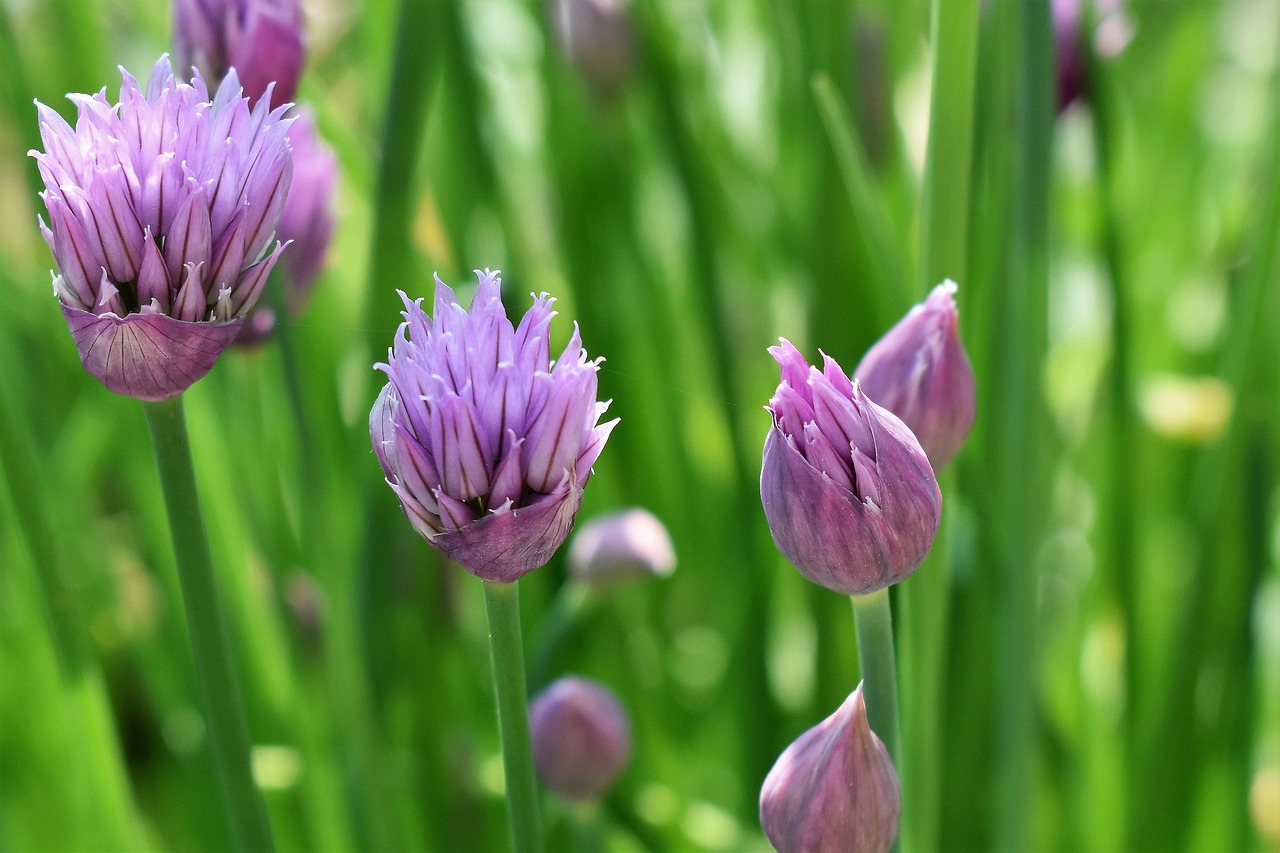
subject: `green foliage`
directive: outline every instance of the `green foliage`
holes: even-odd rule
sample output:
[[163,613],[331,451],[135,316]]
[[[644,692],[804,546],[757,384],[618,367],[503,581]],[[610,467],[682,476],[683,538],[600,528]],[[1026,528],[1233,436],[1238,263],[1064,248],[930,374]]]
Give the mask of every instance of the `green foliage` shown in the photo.
[[[756,482],[776,367],[764,349],[784,334],[812,357],[820,346],[847,366],[943,271],[958,281],[961,320],[980,388],[977,429],[944,478],[944,533],[926,566],[896,591],[906,849],[1274,849],[1280,842],[1280,582],[1275,491],[1280,435],[1275,317],[1280,309],[1280,8],[1274,0],[1200,0],[1178,6],[1131,0],[1132,39],[1119,55],[1091,57],[1089,97],[1052,116],[1048,18],[1020,0],[980,4],[975,56],[952,56],[933,84],[945,125],[926,166],[930,15],[925,3],[633,0],[631,73],[614,91],[596,91],[558,49],[541,0],[410,0],[404,4],[309,2],[310,64],[300,90],[342,163],[336,243],[312,302],[275,341],[230,353],[184,397],[200,491],[255,750],[254,763],[280,849],[490,850],[507,844],[481,582],[443,561],[409,530],[369,448],[366,418],[381,379],[372,369],[399,324],[395,289],[429,297],[433,269],[452,284],[477,267],[502,268],[513,312],[544,289],[604,363],[599,384],[623,420],[596,468],[580,518],[632,503],[650,507],[671,529],[680,563],[673,577],[623,586],[574,610],[546,673],[579,672],[614,688],[634,719],[635,758],[595,820],[543,797],[550,850],[600,832],[607,850],[767,850],[755,816],[759,784],[786,743],[837,708],[860,678],[848,603],[805,582],[772,548]],[[63,92],[115,87],[117,63],[141,74],[169,44],[165,1],[0,3],[0,610],[0,849],[225,849],[156,464],[138,403],[107,392],[82,369],[48,286],[50,259],[36,229],[35,97],[70,116]],[[527,652],[566,578],[561,556],[521,582]],[[931,37],[972,50],[962,11],[960,29]]]

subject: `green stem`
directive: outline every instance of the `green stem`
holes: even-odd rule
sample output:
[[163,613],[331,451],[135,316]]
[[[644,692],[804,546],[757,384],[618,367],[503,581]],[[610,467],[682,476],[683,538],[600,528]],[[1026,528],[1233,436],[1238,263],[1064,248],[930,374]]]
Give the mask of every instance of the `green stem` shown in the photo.
[[484,581],[492,666],[500,736],[502,745],[508,813],[513,849],[519,853],[540,853],[544,848],[537,801],[537,789],[534,777],[528,715],[517,582],[501,583]]
[[231,650],[198,497],[181,396],[165,401],[144,404],[166,502],[197,677],[225,806],[238,849],[248,851],[270,851],[275,849],[265,806],[251,775],[249,734],[241,703]]
[[864,700],[871,729],[880,737],[895,764],[899,762],[901,754],[898,730],[898,707],[894,642],[889,592],[886,588],[869,594],[851,596],[857,637]]

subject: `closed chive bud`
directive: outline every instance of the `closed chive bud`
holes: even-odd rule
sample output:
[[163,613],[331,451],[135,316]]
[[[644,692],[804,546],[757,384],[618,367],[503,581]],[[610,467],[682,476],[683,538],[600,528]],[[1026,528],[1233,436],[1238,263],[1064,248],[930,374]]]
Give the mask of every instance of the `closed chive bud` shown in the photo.
[[179,68],[188,70],[194,66],[216,90],[231,69],[235,69],[245,94],[254,104],[266,94],[278,104],[293,100],[304,65],[306,53],[300,0],[173,0],[175,57]]
[[592,680],[571,676],[558,679],[533,699],[530,706],[530,726],[534,766],[538,776],[548,788],[569,799],[581,801],[597,800],[605,794],[626,766],[631,754],[630,726],[624,709],[610,690]]
[[949,280],[935,287],[927,299],[913,308],[867,351],[854,373],[864,392],[878,404],[894,413],[914,432],[935,471],[939,471],[957,454],[975,421],[976,397],[973,371],[958,334],[958,313],[954,298],[957,286]]
[[574,579],[593,587],[599,587],[634,578],[670,575],[675,569],[676,557],[670,534],[660,520],[649,511],[641,508],[629,508],[592,519],[582,525],[571,541],[568,553],[569,570]]
[[576,328],[566,348],[553,363],[548,355],[552,300],[543,293],[514,329],[501,303],[499,273],[484,270],[469,312],[461,306],[452,290],[437,277],[434,316],[427,316],[419,301],[403,296],[405,318],[386,363],[377,365],[389,378],[370,412],[370,438],[387,480],[418,533],[470,572],[486,580],[508,583],[545,564],[569,535],[593,466],[617,420],[598,423],[609,404],[596,401],[599,359],[588,359]]
[[766,837],[780,853],[824,853],[837,850],[846,853],[876,853],[890,849],[897,835],[901,810],[899,780],[887,751],[878,737],[869,729],[861,683],[834,714],[804,733],[783,752],[765,779],[760,796],[760,821]]
[[85,368],[113,391],[153,402],[176,396],[208,372],[257,300],[284,247],[273,239],[293,171],[284,106],[270,111],[266,98],[251,108],[232,71],[212,99],[200,75],[188,82],[175,79],[167,57],[160,57],[145,87],[123,69],[119,103],[110,103],[104,93],[69,96],[80,112],[74,128],[52,109],[37,103],[45,151],[32,151],[46,188],[42,195],[50,220],[39,227],[55,258],[54,289]]
[[579,72],[595,93],[605,97],[614,96],[621,88],[631,68],[632,35],[626,0],[547,0],[551,26],[560,50]]
[[894,414],[873,402],[833,359],[824,355],[824,368],[811,367],[791,343],[785,339],[769,350],[781,367],[781,381],[767,408],[774,420],[764,446],[760,488],[763,507],[776,546],[808,580],[842,594],[866,594],[906,579],[919,565],[931,547],[940,522],[941,495],[931,466],[914,434]]

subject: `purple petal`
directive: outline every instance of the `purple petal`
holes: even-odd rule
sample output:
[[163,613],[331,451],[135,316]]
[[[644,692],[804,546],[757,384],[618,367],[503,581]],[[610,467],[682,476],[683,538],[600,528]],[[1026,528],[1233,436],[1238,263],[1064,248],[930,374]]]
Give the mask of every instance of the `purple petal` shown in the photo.
[[581,503],[581,489],[571,485],[562,493],[536,504],[503,512],[491,512],[470,525],[437,536],[432,543],[469,572],[486,580],[505,583],[512,582],[547,563],[567,537]]
[[224,323],[188,323],[160,314],[133,314],[123,317],[108,314],[101,317],[63,304],[62,310],[85,368],[112,391],[150,401],[164,400],[179,394],[208,372],[221,352],[237,334],[240,320]]

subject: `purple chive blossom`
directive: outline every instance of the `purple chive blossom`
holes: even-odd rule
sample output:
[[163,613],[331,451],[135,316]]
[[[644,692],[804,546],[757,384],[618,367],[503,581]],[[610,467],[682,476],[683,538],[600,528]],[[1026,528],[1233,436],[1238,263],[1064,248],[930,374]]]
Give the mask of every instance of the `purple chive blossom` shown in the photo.
[[850,853],[876,853],[889,850],[898,833],[901,805],[898,777],[884,745],[869,728],[861,684],[833,715],[804,733],[783,752],[767,776],[761,790],[760,817],[763,830],[774,847],[783,853],[846,851]]
[[510,582],[545,564],[568,536],[592,467],[617,421],[598,424],[609,403],[596,402],[598,360],[588,360],[577,330],[555,363],[549,359],[549,330],[553,300],[542,294],[515,329],[503,310],[498,272],[478,271],[479,286],[468,313],[450,288],[437,277],[433,318],[402,293],[405,317],[386,364],[376,365],[390,377],[370,412],[371,441],[388,481],[417,531],[457,563],[484,580]]
[[293,100],[305,61],[305,44],[300,0],[173,0],[175,56],[179,68],[190,69],[193,65],[215,89],[232,68],[236,70],[245,95],[254,105],[266,93],[278,104]]
[[954,298],[957,285],[949,280],[938,285],[924,302],[916,305],[865,354],[854,373],[865,393],[880,405],[895,413],[915,434],[935,470],[939,471],[957,454],[975,421],[976,399],[973,371],[958,334],[958,314]]
[[167,56],[160,57],[144,90],[124,68],[119,104],[109,103],[104,90],[92,95],[70,94],[80,113],[74,128],[53,110],[37,102],[44,151],[32,151],[46,188],[42,194],[50,220],[39,227],[55,258],[54,288],[86,369],[113,391],[146,400],[162,400],[180,393],[209,371],[222,349],[236,336],[243,317],[252,307],[284,246],[272,239],[290,182],[292,164],[283,107],[271,112],[265,99],[251,110],[232,71],[213,100],[199,75],[188,83],[174,78]]
[[548,788],[569,799],[580,801],[593,801],[603,796],[625,768],[631,756],[630,726],[626,712],[612,692],[602,685],[585,678],[571,676],[560,678],[535,697],[530,704],[530,725],[532,756],[537,775]]
[[824,368],[811,367],[790,342],[784,339],[769,351],[781,366],[781,382],[767,407],[774,419],[764,446],[761,485],[762,504],[776,545],[807,579],[843,594],[867,594],[907,578],[918,566],[932,545],[940,521],[941,497],[933,471],[915,436],[895,415],[875,404],[832,358],[824,355]]

